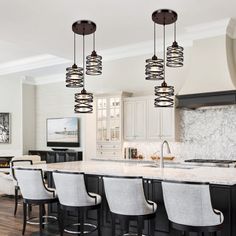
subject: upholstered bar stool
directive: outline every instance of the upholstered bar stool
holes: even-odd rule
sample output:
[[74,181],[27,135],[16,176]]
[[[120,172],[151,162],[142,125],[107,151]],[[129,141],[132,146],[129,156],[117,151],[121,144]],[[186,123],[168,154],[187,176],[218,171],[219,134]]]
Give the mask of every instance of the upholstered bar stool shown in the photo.
[[15,176],[14,167],[21,166],[21,167],[25,167],[29,166],[33,164],[32,160],[14,160],[10,162],[10,166],[11,174],[12,176],[15,189],[15,197],[14,195],[15,201],[14,216],[16,216],[18,204],[19,194],[20,187],[19,186],[17,180]]
[[40,235],[42,235],[44,220],[46,218],[52,218],[55,222],[56,217],[50,216],[45,216],[44,204],[58,203],[58,199],[55,193],[55,190],[49,189],[46,187],[43,178],[43,173],[41,169],[34,169],[18,167],[14,168],[16,178],[22,194],[23,200],[23,212],[24,216],[23,223],[23,227],[22,234],[24,235],[26,227],[27,219],[27,205],[38,205],[39,207],[39,221]]
[[162,184],[164,202],[168,217],[171,224],[172,228],[183,232],[185,234],[189,232],[198,232],[200,236],[209,233],[212,235],[217,235],[217,232],[221,230],[224,219],[223,214],[219,211],[212,208],[211,198],[209,184],[207,183],[174,182],[163,181]]
[[112,220],[112,236],[115,236],[115,221],[117,217],[122,225],[122,234],[129,235],[129,220],[137,220],[138,224],[138,236],[142,235],[143,228],[143,224],[145,219],[150,219],[150,235],[154,236],[155,221],[154,221],[157,208],[157,204],[153,202],[146,199],[144,192],[143,185],[143,181],[142,177],[112,177],[108,176],[103,178],[106,198],[110,209]]
[[[101,196],[97,194],[88,192],[86,187],[84,174],[80,173],[62,172],[57,171],[53,173],[53,177],[60,204],[58,209],[59,217],[60,235],[63,236],[64,232],[73,234],[77,234],[82,235],[90,233],[97,230],[99,236],[101,236],[101,224],[100,220],[101,216],[100,214],[101,204]],[[77,210],[79,218],[79,222],[77,223],[65,226],[65,213],[72,210]],[[97,226],[89,223],[84,222],[84,215],[85,211],[90,210],[94,210],[95,208],[97,211]],[[69,229],[72,227],[78,227],[77,231],[73,229]]]

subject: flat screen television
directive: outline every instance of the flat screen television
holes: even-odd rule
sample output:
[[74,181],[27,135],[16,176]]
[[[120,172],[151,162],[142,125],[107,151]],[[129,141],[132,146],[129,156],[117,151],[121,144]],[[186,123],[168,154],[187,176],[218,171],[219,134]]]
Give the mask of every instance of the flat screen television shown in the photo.
[[51,118],[47,119],[47,146],[52,147],[80,147],[80,140],[79,123],[79,119],[76,117],[70,117],[66,118]]

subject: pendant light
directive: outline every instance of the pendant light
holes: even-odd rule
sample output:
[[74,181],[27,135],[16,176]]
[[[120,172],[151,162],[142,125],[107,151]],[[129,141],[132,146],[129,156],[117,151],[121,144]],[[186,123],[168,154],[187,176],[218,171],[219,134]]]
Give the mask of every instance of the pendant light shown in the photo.
[[163,59],[161,59],[157,58],[156,53],[156,24],[154,21],[154,54],[152,58],[146,60],[146,64],[145,69],[146,80],[162,80],[164,79],[163,74],[164,68],[164,64]]
[[163,74],[164,80],[161,86],[156,86],[155,89],[155,95],[156,97],[154,103],[155,107],[173,107],[174,103],[174,98],[173,100],[174,92],[174,88],[173,86],[169,86],[167,85],[165,75],[166,77],[165,71],[166,67],[165,62],[166,64],[166,52],[165,39],[166,41],[165,35],[166,25],[176,22],[177,18],[177,13],[171,10],[167,9],[161,9],[154,12],[153,11],[152,17],[153,21],[158,24],[163,25],[163,54],[164,66],[164,70]]
[[172,45],[167,48],[167,61],[166,65],[169,67],[173,67],[173,68],[177,67],[181,67],[183,66],[184,56],[183,52],[184,48],[178,45],[177,41],[176,40],[176,21],[174,24],[174,41]]
[[74,64],[70,67],[66,68],[66,87],[73,88],[83,87],[83,68],[77,66],[76,61],[76,35],[74,32]]
[[101,75],[102,73],[102,56],[98,55],[96,51],[95,50],[95,33],[93,33],[93,50],[91,54],[92,55],[87,56],[86,59],[86,74],[89,75]]
[[94,33],[96,30],[96,25],[94,22],[86,20],[82,20],[74,23],[72,28],[75,33],[83,36],[83,88],[80,93],[76,93],[75,96],[75,104],[76,102],[74,109],[75,113],[92,113],[93,111],[93,104],[92,106],[93,100],[93,95],[92,93],[88,93],[85,88],[85,35],[88,35]]

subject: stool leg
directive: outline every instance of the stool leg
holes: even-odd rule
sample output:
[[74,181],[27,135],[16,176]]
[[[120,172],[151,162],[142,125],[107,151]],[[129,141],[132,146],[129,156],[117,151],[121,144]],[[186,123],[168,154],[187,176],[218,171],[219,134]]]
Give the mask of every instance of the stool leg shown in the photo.
[[100,207],[97,211],[97,224],[98,226],[97,225],[98,236],[101,236],[101,211]]
[[81,234],[79,234],[83,236],[84,234],[84,211],[82,208],[80,211],[80,228]]
[[42,207],[42,227],[44,230],[44,223],[43,225],[44,221],[44,217],[43,216],[47,215],[46,214],[45,206],[43,203]]
[[129,233],[129,219],[130,218],[126,217],[124,219],[123,225],[124,229],[124,233]]
[[27,207],[26,203],[23,202],[23,226],[22,235],[24,235],[26,227],[27,215]]
[[64,216],[63,211],[60,206],[60,203],[57,203],[58,220],[58,224],[60,232],[60,236],[63,236],[64,230]]
[[115,216],[112,212],[111,215],[111,221],[112,227],[112,231],[111,235],[114,236],[115,236]]
[[40,236],[42,236],[43,224],[43,217],[42,219],[43,211],[43,206],[41,203],[39,206],[39,224],[40,232]]
[[138,236],[142,236],[143,226],[143,217],[142,216],[138,216]]
[[17,209],[18,205],[18,186],[15,186],[15,203],[14,216],[16,216]]
[[154,217],[150,219],[150,236],[154,236],[155,234],[155,218]]

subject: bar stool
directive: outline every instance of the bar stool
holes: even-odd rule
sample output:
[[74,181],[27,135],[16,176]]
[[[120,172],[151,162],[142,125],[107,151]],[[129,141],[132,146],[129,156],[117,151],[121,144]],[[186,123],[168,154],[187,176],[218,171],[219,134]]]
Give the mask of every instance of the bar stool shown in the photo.
[[[76,173],[56,171],[57,172],[53,172],[53,177],[60,204],[58,208],[58,214],[60,230],[60,235],[63,236],[64,232],[73,234],[77,234],[82,235],[90,233],[97,230],[99,236],[101,236],[101,210],[100,212],[101,206],[101,196],[95,193],[91,193],[87,191],[87,186],[86,188],[84,173]],[[65,212],[75,210],[78,212],[79,219],[79,223],[72,224],[65,226],[64,221],[65,223]],[[95,208],[97,211],[97,226],[89,223],[84,222],[84,213],[89,210],[94,210]],[[74,227],[78,227],[78,230],[69,229],[69,227]]]
[[32,160],[12,160],[10,163],[10,169],[13,180],[14,185],[15,189],[15,195],[14,197],[15,201],[14,216],[16,216],[18,204],[19,194],[20,187],[19,186],[16,178],[15,175],[14,167],[19,166],[17,167],[21,166],[24,167],[29,166],[33,164]]
[[154,236],[155,224],[155,215],[157,208],[157,204],[153,202],[146,199],[144,192],[143,185],[143,181],[142,177],[117,177],[107,176],[103,178],[106,198],[110,209],[112,221],[112,236],[115,236],[115,220],[117,216],[122,226],[122,234],[128,235],[129,229],[129,220],[137,220],[138,224],[138,236],[142,235],[144,220],[149,218],[150,222],[150,235]]
[[27,205],[38,205],[39,207],[39,222],[40,236],[42,235],[44,220],[44,218],[51,218],[55,220],[56,218],[52,216],[45,216],[44,204],[58,203],[58,199],[55,193],[55,190],[49,189],[45,186],[45,184],[43,180],[43,173],[41,169],[34,169],[18,167],[14,168],[16,178],[22,194],[23,198],[23,213],[24,217],[23,222],[23,226],[22,235],[24,235],[26,227],[26,223],[28,223],[27,218]]
[[173,229],[181,231],[185,234],[189,232],[198,232],[200,236],[209,233],[212,235],[217,235],[217,232],[221,230],[224,219],[223,213],[219,211],[212,208],[211,198],[210,191],[209,183],[176,182],[164,181],[162,183],[163,194],[165,207],[167,212],[168,218]]

